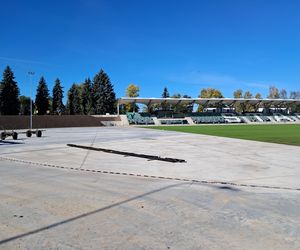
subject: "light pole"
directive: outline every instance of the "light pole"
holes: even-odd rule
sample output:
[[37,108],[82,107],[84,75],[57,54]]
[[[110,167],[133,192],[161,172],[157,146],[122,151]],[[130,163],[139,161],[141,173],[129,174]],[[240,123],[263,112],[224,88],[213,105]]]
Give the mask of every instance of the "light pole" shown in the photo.
[[34,74],[34,73],[33,71],[29,71],[28,73],[30,80],[30,130],[32,130],[32,78]]

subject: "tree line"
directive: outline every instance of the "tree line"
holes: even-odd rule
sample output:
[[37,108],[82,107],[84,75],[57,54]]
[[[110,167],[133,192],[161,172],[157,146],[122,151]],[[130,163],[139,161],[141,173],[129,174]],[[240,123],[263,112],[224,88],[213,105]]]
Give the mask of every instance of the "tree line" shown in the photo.
[[[162,111],[173,110],[174,112],[183,113],[188,113],[193,111],[193,105],[191,104],[181,104],[173,105],[165,103],[161,103],[163,104],[157,104],[151,105],[148,107],[144,107],[143,113],[144,112],[146,112],[153,113],[160,110]],[[136,85],[132,83],[127,86],[126,93],[125,92],[126,97],[138,97],[139,95],[140,88]],[[140,109],[138,105],[129,103],[124,105],[123,104],[120,108],[120,113],[133,112],[138,112],[139,110]],[[165,87],[161,96],[163,98],[191,98],[190,96],[186,95],[187,94],[182,95],[178,93],[174,93],[173,95],[170,95],[168,90],[167,87]]]
[[[193,104],[184,104],[172,105],[163,103],[161,104],[154,104],[143,111],[152,113],[159,110],[172,110],[175,112],[184,113],[188,113],[193,111]],[[284,89],[279,90],[276,86],[270,86],[267,97],[269,99],[300,99],[300,91],[291,91],[289,97],[286,90]],[[204,88],[200,91],[199,98],[224,98],[221,90],[209,87],[208,88]],[[261,93],[252,94],[248,89],[245,93],[242,89],[238,89],[232,93],[234,98],[254,99],[261,99],[263,98]],[[237,103],[232,105],[234,106],[236,112],[255,112],[260,107],[259,104],[255,104],[255,105],[247,103],[243,104]],[[138,97],[140,88],[134,84],[129,84],[126,90],[126,97]],[[183,95],[176,93],[171,96],[166,86],[163,90],[161,97],[164,98],[192,98],[187,95]],[[121,109],[123,113],[128,112],[138,111],[139,107],[135,104],[126,104]],[[294,104],[290,106],[292,112],[300,112],[300,106]],[[202,112],[204,108],[202,105],[199,105],[197,111]],[[222,104],[216,108],[220,108],[223,106]],[[211,107],[215,107],[219,105],[213,104],[215,105]]]
[[[37,115],[53,114],[54,115],[68,114],[72,115],[81,114],[91,115],[96,114],[104,114],[108,113],[113,114],[116,112],[116,96],[113,85],[110,80],[107,74],[101,69],[92,79],[86,78],[84,82],[79,84],[73,84],[67,93],[67,101],[66,105],[63,103],[64,91],[59,78],[56,79],[52,91],[52,95],[49,94],[49,90],[45,78],[41,77],[37,86],[35,100],[32,99],[33,113]],[[18,86],[11,68],[7,66],[3,73],[3,78],[0,84],[0,115],[17,115],[19,114],[26,115],[30,114],[30,98],[25,96],[20,96],[20,92]],[[150,105],[143,111],[150,112],[172,110],[176,112],[184,113],[193,112],[193,104],[183,104],[171,105],[166,103]],[[300,91],[291,91],[289,97],[285,89],[280,90],[275,86],[270,86],[267,98],[272,99],[300,99]],[[200,91],[199,98],[223,98],[224,96],[220,90],[213,88],[205,88]],[[253,94],[249,91],[245,91],[238,89],[232,93],[234,98],[257,99],[263,99],[260,93]],[[233,105],[237,112],[249,112],[256,111],[260,105],[242,104],[237,103]],[[138,97],[140,89],[136,84],[129,84],[126,90],[126,97]],[[161,98],[191,98],[189,95],[177,93],[170,95],[167,87],[164,87]],[[139,111],[139,106],[135,104],[127,104],[120,107],[120,113]],[[299,105],[291,105],[292,111],[300,111]],[[204,107],[199,104],[198,111],[203,111]]]
[[[52,91],[52,95],[49,94],[49,90],[45,78],[42,76],[39,80],[34,101],[32,100],[33,113],[37,115],[53,114],[54,115],[68,114],[72,115],[79,114],[104,114],[108,113],[113,114],[116,110],[116,97],[113,86],[107,74],[101,69],[94,77],[93,80],[87,79],[82,84],[73,84],[67,93],[67,102],[65,106],[63,102],[64,91],[59,78],[56,79]],[[20,91],[11,68],[8,65],[3,72],[3,78],[0,84],[0,115],[16,115],[20,114],[25,115],[30,115],[30,98],[25,96],[20,96]]]

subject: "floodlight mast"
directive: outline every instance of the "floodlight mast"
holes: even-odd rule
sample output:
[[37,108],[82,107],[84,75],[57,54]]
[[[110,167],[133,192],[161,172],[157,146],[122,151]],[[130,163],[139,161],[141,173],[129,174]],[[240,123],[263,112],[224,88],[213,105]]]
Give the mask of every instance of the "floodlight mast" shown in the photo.
[[32,130],[32,78],[34,74],[34,73],[33,71],[29,71],[28,73],[30,80],[30,130]]

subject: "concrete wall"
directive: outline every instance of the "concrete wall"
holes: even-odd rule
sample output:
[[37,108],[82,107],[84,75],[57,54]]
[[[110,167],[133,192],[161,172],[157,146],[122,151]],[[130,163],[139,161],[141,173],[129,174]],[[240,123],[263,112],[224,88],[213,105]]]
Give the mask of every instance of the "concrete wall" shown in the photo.
[[[44,116],[33,116],[33,128],[45,128],[68,127],[80,127],[99,126],[103,126],[103,121],[120,121],[120,118],[117,116],[112,116],[108,117],[102,116],[75,115],[67,115],[57,116],[48,115]],[[0,130],[9,129],[28,129],[29,127],[30,120],[29,116],[0,116]]]

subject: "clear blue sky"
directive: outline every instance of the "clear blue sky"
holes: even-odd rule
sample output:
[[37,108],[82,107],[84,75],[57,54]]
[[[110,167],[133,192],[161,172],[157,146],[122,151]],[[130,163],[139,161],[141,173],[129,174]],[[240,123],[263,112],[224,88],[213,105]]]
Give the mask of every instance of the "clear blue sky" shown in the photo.
[[35,71],[34,88],[42,74],[45,78],[51,91],[55,78],[59,77],[65,89],[65,94],[73,82],[80,83],[87,77],[92,77],[102,68],[107,72],[113,83],[118,97],[123,96],[128,83],[136,83],[140,88],[140,97],[160,97],[165,85],[171,94],[180,92],[196,98],[203,87],[212,87],[220,89],[226,97],[232,97],[233,90],[240,88],[256,93],[261,92],[265,97],[271,84],[287,90],[300,90],[300,1],[282,0],[194,0],[179,1],[171,0],[124,0],[24,1],[1,1],[0,73],[9,64],[14,72],[22,94],[29,95],[29,81],[27,73],[30,70]]

